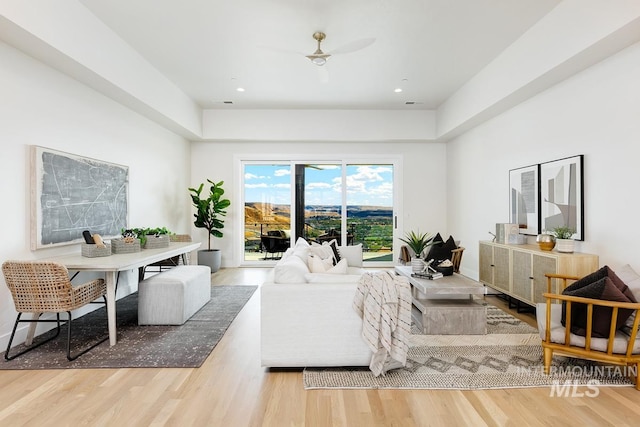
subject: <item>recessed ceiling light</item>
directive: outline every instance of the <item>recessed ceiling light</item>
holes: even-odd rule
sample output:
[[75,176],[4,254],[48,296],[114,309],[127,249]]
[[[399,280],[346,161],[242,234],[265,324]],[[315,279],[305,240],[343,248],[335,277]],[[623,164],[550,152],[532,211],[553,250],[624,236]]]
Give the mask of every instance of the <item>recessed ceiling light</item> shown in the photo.
[[394,91],[396,93],[401,93],[403,91],[402,88],[395,88]]
[[240,87],[239,87],[235,90],[239,92],[244,92],[245,90],[244,88]]

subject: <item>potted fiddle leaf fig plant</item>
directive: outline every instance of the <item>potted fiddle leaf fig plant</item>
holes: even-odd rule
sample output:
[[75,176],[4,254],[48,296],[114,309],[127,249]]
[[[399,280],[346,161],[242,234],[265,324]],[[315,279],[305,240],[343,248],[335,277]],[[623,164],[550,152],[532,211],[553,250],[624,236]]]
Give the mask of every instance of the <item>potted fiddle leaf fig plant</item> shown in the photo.
[[194,224],[197,228],[203,228],[207,230],[208,234],[208,244],[207,249],[198,250],[198,265],[208,265],[211,269],[212,273],[217,271],[220,267],[221,263],[221,254],[220,249],[211,249],[211,237],[223,237],[222,229],[224,228],[224,221],[221,217],[226,216],[226,210],[231,204],[229,200],[223,197],[225,192],[223,188],[224,180],[216,183],[207,178],[209,192],[204,194],[202,192],[205,187],[205,183],[200,184],[198,188],[189,188],[190,193],[193,205],[196,209]]

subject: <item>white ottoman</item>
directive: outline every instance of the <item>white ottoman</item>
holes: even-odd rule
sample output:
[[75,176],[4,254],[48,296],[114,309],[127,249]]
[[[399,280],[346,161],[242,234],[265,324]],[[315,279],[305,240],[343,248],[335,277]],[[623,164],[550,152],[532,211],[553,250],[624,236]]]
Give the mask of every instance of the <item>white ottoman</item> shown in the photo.
[[182,265],[152,276],[140,282],[138,289],[138,325],[181,325],[207,303],[211,298],[211,270],[209,266],[189,265]]

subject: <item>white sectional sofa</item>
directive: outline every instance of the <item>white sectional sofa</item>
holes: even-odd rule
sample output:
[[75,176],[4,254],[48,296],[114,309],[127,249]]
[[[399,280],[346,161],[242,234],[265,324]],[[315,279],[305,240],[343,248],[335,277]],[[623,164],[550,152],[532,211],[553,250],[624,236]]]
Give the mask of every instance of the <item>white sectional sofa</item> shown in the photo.
[[362,272],[362,246],[337,247],[341,259],[341,266],[330,267],[335,271],[322,273],[308,266],[314,262],[308,258],[311,249],[305,240],[298,240],[294,248],[288,250],[274,268],[269,278],[261,288],[261,364],[266,367],[369,366],[372,354],[361,337],[362,320],[351,307],[358,281]]

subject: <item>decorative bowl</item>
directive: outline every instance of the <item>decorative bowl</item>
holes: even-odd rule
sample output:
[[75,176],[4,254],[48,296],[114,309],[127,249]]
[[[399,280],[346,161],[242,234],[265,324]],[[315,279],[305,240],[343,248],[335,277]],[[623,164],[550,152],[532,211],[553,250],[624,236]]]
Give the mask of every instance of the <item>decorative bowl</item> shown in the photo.
[[444,264],[446,265],[438,265],[433,268],[438,272],[443,274],[443,276],[448,276],[453,275],[454,271],[454,269],[453,265],[448,265]]
[[550,234],[541,234],[537,236],[536,241],[538,244],[541,250],[546,251],[550,251],[554,248],[556,244],[556,237]]

